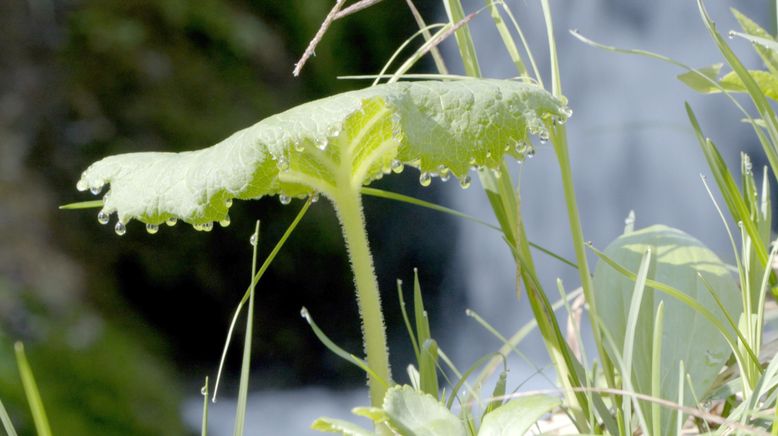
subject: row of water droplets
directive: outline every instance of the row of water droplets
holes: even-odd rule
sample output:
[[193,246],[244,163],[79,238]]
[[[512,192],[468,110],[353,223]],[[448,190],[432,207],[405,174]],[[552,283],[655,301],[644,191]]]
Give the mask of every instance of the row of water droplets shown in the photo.
[[[83,174],[76,186],[77,190],[82,192],[88,190],[94,195],[100,195],[105,184],[102,180],[89,187]],[[105,225],[109,224],[111,212],[104,208],[97,213],[97,220],[99,224]],[[214,227],[213,222],[192,224],[193,228],[198,231],[210,232]],[[119,220],[114,227],[115,233],[120,236],[126,234],[128,221],[126,222]],[[152,234],[157,234],[161,226],[149,223],[145,225],[147,233]],[[225,217],[218,222],[221,227],[228,227],[231,223],[230,215],[225,215]],[[170,227],[177,225],[178,218],[174,217],[169,217],[164,223]],[[233,204],[233,199],[226,199],[224,204],[228,210]],[[104,204],[110,196],[111,191],[109,189],[103,197]]]
[[[517,158],[519,164],[523,163],[524,159],[534,157],[536,150],[534,145],[530,140],[522,141],[517,141],[513,140],[505,145],[504,151],[507,153],[513,151]],[[451,174],[450,169],[443,165],[439,165],[437,172],[421,171],[419,178],[419,184],[424,187],[430,186],[434,177],[439,177],[442,182],[447,182],[450,178]],[[541,121],[533,113],[532,116],[527,116],[529,133],[538,137],[539,144],[546,144],[549,139],[549,133]],[[571,109],[565,108],[562,116],[555,116],[551,118],[554,125],[563,125],[572,114]],[[477,171],[482,171],[486,169],[486,165],[479,165],[477,157],[471,157],[469,161],[472,170]],[[466,174],[459,178],[460,186],[463,190],[470,187],[472,179]],[[392,163],[392,170],[396,173],[402,172],[403,168],[403,163],[395,159]],[[490,168],[495,177],[499,178],[501,174],[499,167]],[[492,160],[492,155],[491,151],[487,151],[485,156],[487,160]]]

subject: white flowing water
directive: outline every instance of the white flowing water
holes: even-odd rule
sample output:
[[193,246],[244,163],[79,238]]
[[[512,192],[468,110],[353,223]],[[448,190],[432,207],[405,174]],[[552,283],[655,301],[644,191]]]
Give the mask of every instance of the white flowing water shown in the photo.
[[[641,48],[665,54],[699,68],[722,60],[701,21],[695,2],[673,0],[557,0],[552,2],[564,89],[575,115],[567,125],[576,190],[585,237],[601,249],[622,232],[626,215],[635,209],[638,228],[660,222],[691,233],[726,259],[732,258],[724,230],[698,175],[710,174],[686,118],[682,102],[690,101],[707,135],[714,139],[729,162],[737,163],[739,150],[753,152],[755,162],[762,162],[751,132],[738,121],[741,117],[723,96],[697,96],[674,78],[682,70],[655,60],[612,53],[588,47],[568,34],[568,29],[576,28],[584,35],[602,43],[629,48]],[[460,226],[456,267],[449,280],[459,282],[466,294],[466,303],[506,336],[531,318],[526,298],[516,301],[512,257],[496,232],[463,220]],[[316,434],[307,427],[318,416],[350,418],[350,408],[367,403],[366,391],[335,392],[313,387],[287,391],[258,391],[249,396],[247,426],[250,435],[295,435]],[[535,157],[521,165],[522,209],[531,240],[573,260],[567,214],[557,164],[550,146],[539,146]],[[441,307],[438,312],[452,334],[441,341],[459,366],[465,368],[479,356],[497,349],[500,344],[458,309]],[[510,77],[516,74],[487,13],[475,18],[472,28],[484,75],[491,77]],[[457,183],[448,183],[448,203],[460,210],[493,222],[490,206],[477,183],[463,192]],[[556,300],[556,277],[561,278],[569,291],[579,286],[576,271],[538,252],[538,272],[552,300]],[[545,30],[538,1],[509,2],[531,42],[545,42]],[[231,435],[236,402],[224,399],[211,407],[209,435]],[[727,9],[730,3],[708,2],[709,10],[723,33],[738,28]],[[536,366],[547,366],[547,356],[539,338],[531,338],[520,347]],[[534,373],[535,367],[515,358],[510,363],[509,386],[515,387]],[[200,429],[201,398],[193,398],[184,407],[184,417],[193,429]],[[766,6],[755,2],[737,2],[736,6],[757,20],[767,16]],[[548,387],[554,371],[548,370],[546,378],[534,376],[522,389]],[[548,58],[544,43],[533,48],[541,69],[546,78]],[[746,42],[732,41],[744,60],[755,61]],[[458,62],[453,48],[448,46],[446,56],[452,66]],[[465,2],[466,10],[476,10],[483,2]]]

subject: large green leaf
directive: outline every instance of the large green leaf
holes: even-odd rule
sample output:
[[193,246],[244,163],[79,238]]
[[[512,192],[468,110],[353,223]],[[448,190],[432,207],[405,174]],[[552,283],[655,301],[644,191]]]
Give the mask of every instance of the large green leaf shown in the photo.
[[522,435],[526,433],[542,416],[561,404],[560,399],[543,395],[533,395],[512,400],[489,413],[485,416],[478,434],[480,436],[501,436]]
[[530,134],[547,136],[545,123],[565,120],[571,113],[564,103],[534,84],[517,81],[475,79],[446,82],[404,82],[382,85],[341,94],[308,103],[267,118],[211,147],[197,151],[178,153],[132,153],[109,157],[89,166],[76,187],[98,193],[105,184],[111,184],[99,220],[106,223],[110,214],[116,212],[121,225],[134,218],[149,224],[151,232],[165,220],[181,219],[207,231],[214,221],[225,220],[233,198],[251,199],[278,194],[284,204],[290,199],[320,192],[332,198],[345,187],[353,190],[407,164],[421,170],[420,182],[425,186],[434,175],[446,179],[454,174],[465,187],[469,182],[468,171],[473,167],[498,168],[506,154],[521,158],[530,140]]
[[403,436],[465,436],[466,432],[464,425],[460,419],[452,413],[440,402],[433,396],[416,390],[409,385],[392,387],[386,394],[383,405],[383,410],[391,428]]
[[[639,393],[651,395],[652,355],[652,340],[656,311],[660,301],[664,301],[664,319],[660,363],[661,397],[671,401],[677,400],[679,383],[678,362],[683,361],[695,394],[702,395],[709,388],[731,353],[729,345],[709,320],[679,300],[645,287],[633,340],[632,355],[632,387]],[[672,286],[688,295],[726,324],[726,318],[705,285],[707,281],[726,310],[736,318],[741,311],[737,286],[727,267],[716,255],[697,240],[682,231],[660,225],[650,227],[622,235],[605,250],[605,255],[617,263],[634,272],[638,270],[643,254],[650,249],[652,259],[648,272],[648,278]],[[631,280],[601,260],[594,272],[595,296],[599,317],[613,338],[619,353],[623,349],[634,284]],[[662,424],[664,429],[674,428],[669,411],[663,407]],[[645,403],[640,406],[648,420],[652,409]],[[685,395],[689,406],[693,400],[693,395]],[[698,274],[704,276],[705,282],[699,278]]]

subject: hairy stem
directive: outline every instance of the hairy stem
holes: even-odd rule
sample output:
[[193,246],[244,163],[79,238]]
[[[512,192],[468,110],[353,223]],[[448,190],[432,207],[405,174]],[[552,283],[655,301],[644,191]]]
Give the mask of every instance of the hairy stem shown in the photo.
[[359,191],[347,186],[334,193],[332,197],[341,225],[355,279],[359,311],[362,322],[363,340],[367,363],[378,379],[368,376],[368,383],[372,407],[381,407],[387,388],[391,381],[387,344],[379,291],[369,247],[362,208],[362,203]]

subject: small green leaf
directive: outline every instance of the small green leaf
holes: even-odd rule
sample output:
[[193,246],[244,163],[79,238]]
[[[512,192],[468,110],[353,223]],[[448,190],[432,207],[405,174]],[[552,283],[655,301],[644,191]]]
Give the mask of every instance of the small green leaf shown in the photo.
[[532,425],[536,422],[544,415],[562,403],[558,398],[551,397],[544,395],[533,395],[512,400],[485,416],[478,434],[480,436],[503,436],[522,435],[526,433]]
[[565,120],[571,113],[564,103],[536,85],[519,81],[475,79],[446,82],[403,82],[380,85],[311,102],[267,118],[211,147],[197,151],[178,153],[132,153],[108,157],[90,166],[83,174],[76,188],[95,191],[110,183],[110,189],[104,198],[104,213],[117,213],[119,221],[124,224],[133,218],[155,226],[173,217],[198,226],[225,219],[232,199],[255,199],[267,195],[281,195],[283,200],[319,193],[330,196],[346,187],[353,190],[403,165],[419,168],[425,180],[434,175],[459,177],[463,185],[469,180],[468,171],[474,166],[498,167],[506,154],[518,157],[530,134],[547,135],[545,123],[552,119]]
[[[769,33],[756,23],[733,7],[731,10],[741,27],[746,34],[775,41],[775,40]],[[764,47],[758,43],[754,45],[756,51],[762,59],[765,65],[771,73],[778,76],[778,53],[774,50]]]
[[[749,72],[758,86],[765,96],[778,102],[778,77],[767,71],[755,70],[749,70]],[[724,89],[733,92],[748,92],[740,77],[732,71],[721,78],[720,83]]]
[[311,425],[311,429],[323,432],[338,433],[344,436],[373,436],[376,434],[355,424],[345,420],[326,417],[320,417]]
[[721,92],[715,85],[718,81],[719,74],[723,65],[721,62],[707,67],[700,68],[695,71],[691,71],[678,75],[677,78],[682,82],[694,90],[698,92],[706,94],[710,93]]
[[441,435],[454,436],[466,436],[466,431],[464,425],[460,419],[452,413],[432,396],[415,390],[409,386],[397,386],[389,389],[384,400],[383,408],[388,418],[389,425],[403,435],[414,436],[437,436]]

